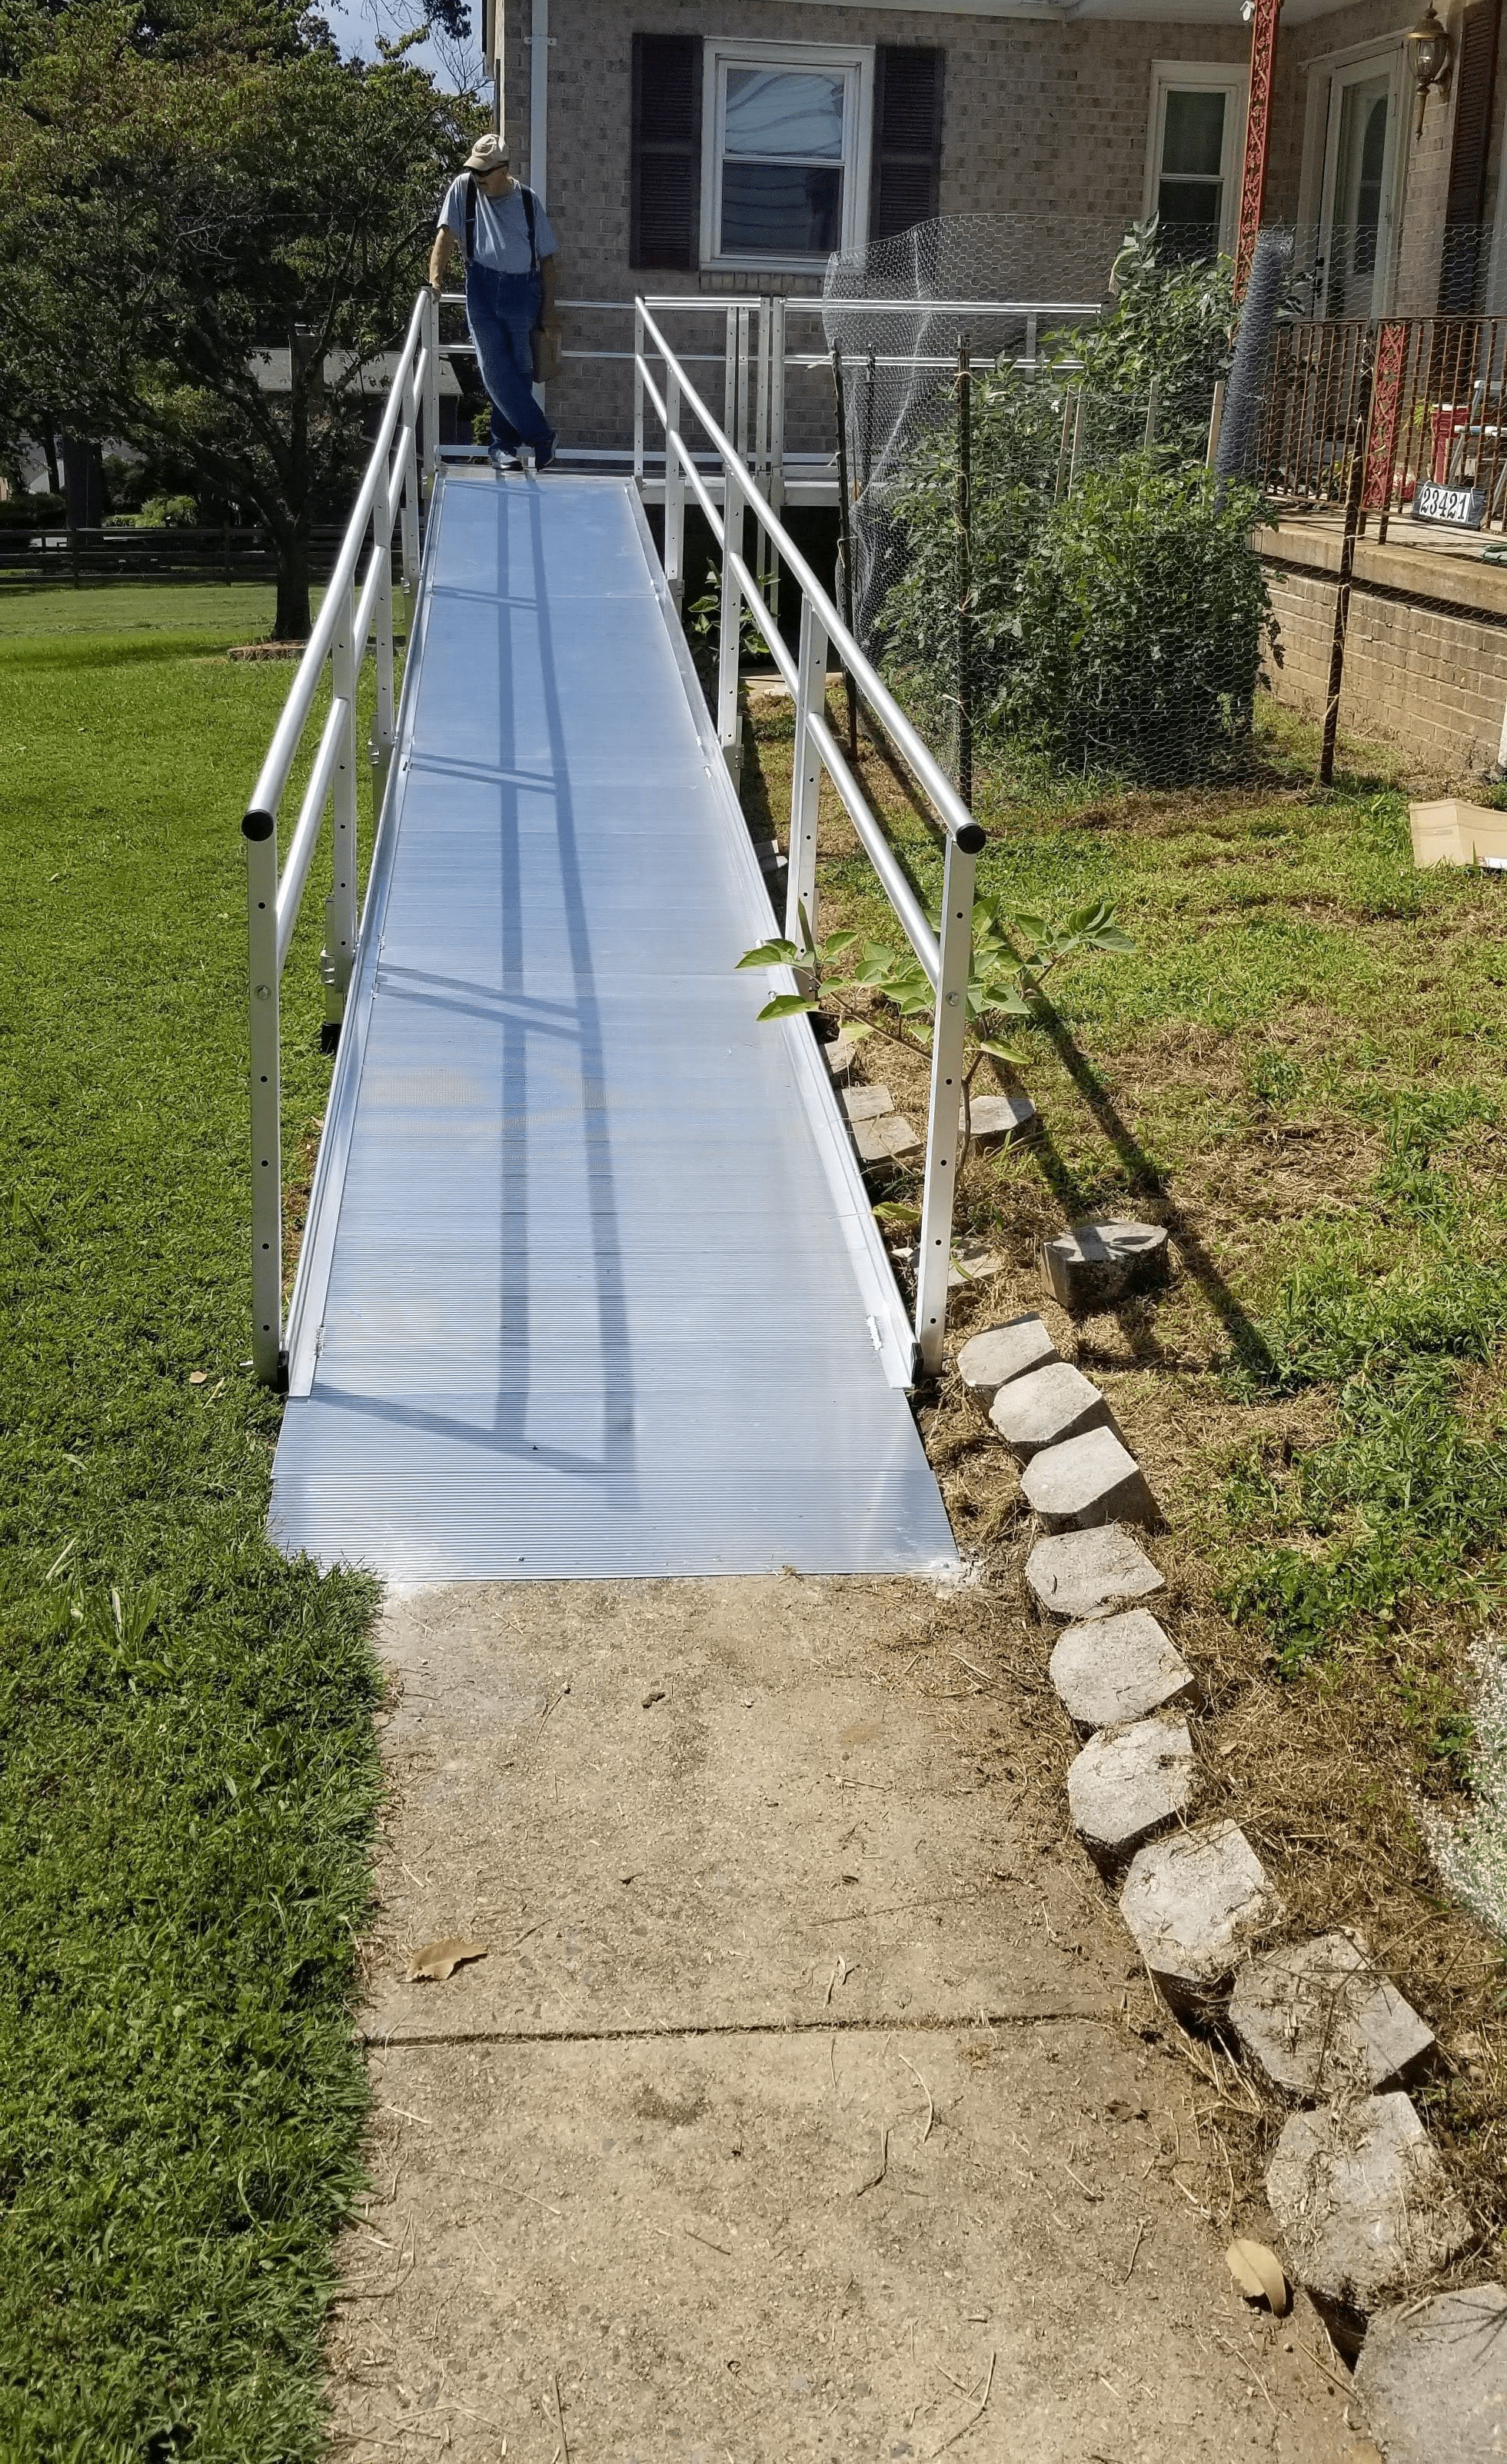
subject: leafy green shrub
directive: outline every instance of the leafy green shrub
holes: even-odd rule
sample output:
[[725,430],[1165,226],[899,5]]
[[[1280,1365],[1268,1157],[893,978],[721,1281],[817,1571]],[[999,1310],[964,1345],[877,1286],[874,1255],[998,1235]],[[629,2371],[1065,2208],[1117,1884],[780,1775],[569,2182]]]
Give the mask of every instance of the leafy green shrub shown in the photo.
[[1205,469],[1168,470],[1152,455],[1131,455],[1104,473],[1091,473],[1076,494],[1053,509],[1016,581],[1013,642],[991,714],[1005,732],[1066,767],[1173,783],[1212,774],[1248,736],[1270,607],[1265,582],[1249,536],[1259,506],[1254,490],[1218,482]]

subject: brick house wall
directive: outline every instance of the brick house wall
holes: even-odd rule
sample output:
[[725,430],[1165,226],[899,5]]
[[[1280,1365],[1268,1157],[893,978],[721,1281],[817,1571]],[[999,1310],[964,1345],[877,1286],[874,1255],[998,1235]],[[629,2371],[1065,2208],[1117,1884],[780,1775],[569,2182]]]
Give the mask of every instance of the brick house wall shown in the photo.
[[[1040,297],[1070,273],[1100,294],[1116,238],[1144,209],[1152,59],[1244,62],[1250,39],[1234,8],[1229,26],[1093,19],[1058,23],[936,12],[797,5],[795,0],[551,0],[550,26],[548,205],[560,240],[566,297],[630,300],[639,286],[668,293],[819,289],[819,275],[632,274],[628,265],[631,44],[634,32],[728,33],[780,40],[937,44],[945,53],[941,212],[1018,215],[1022,220],[1012,287]],[[575,444],[622,445],[631,429],[628,370],[569,363],[550,400],[564,435]],[[530,0],[506,0],[502,27],[503,118],[516,165],[527,177],[530,108]],[[572,312],[565,347],[631,345],[627,321],[595,312]],[[804,403],[793,384],[793,428],[829,427],[824,379]],[[701,348],[718,347],[710,317],[699,328]]]

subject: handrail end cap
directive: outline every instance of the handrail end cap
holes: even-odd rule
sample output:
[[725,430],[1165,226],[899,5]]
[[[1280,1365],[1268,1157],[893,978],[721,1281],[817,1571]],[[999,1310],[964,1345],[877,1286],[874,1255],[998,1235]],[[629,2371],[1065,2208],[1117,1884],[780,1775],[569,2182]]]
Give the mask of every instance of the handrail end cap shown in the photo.
[[987,844],[987,833],[981,825],[974,821],[970,821],[957,828],[954,834],[955,844],[962,852],[977,855]]
[[241,825],[243,836],[250,842],[262,843],[271,838],[276,825],[273,814],[253,807],[244,815]]

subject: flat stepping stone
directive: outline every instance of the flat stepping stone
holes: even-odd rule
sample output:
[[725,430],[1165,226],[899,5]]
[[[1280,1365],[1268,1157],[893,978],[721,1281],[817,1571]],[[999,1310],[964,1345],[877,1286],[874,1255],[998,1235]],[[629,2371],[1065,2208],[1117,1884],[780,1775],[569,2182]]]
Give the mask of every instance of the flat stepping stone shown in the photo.
[[1249,1842],[1235,1824],[1226,1819],[1143,1847],[1133,1859],[1120,1898],[1121,1914],[1154,1981],[1172,2010],[1198,2018],[1214,2015],[1255,1936],[1280,1918],[1282,1907]]
[[1281,2234],[1288,2272],[1307,2291],[1342,2351],[1353,2357],[1360,2346],[1370,2312],[1449,2265],[1472,2240],[1471,2223],[1409,2098],[1401,2092],[1338,2102],[1292,2115],[1284,2127],[1267,2175],[1267,2197]]
[[957,1353],[957,1371],[963,1382],[987,1408],[1004,1385],[1058,1360],[1059,1354],[1046,1328],[1038,1316],[1032,1313],[972,1336]]
[[1119,1220],[1075,1224],[1067,1233],[1043,1243],[1040,1260],[1057,1301],[1075,1313],[1092,1312],[1111,1307],[1128,1294],[1165,1281],[1168,1265],[1168,1238],[1165,1227]]
[[1012,1380],[997,1393],[990,1411],[990,1419],[1018,1463],[1025,1465],[1042,1451],[1097,1428],[1114,1430],[1112,1416],[1103,1393],[1068,1362],[1058,1360]]
[[853,1133],[861,1160],[865,1167],[880,1169],[919,1160],[924,1153],[924,1142],[906,1118],[892,1111],[879,1118],[858,1120],[853,1123]]
[[1101,1870],[1110,1871],[1190,1805],[1196,1783],[1193,1749],[1185,1720],[1164,1716],[1094,1737],[1078,1755],[1067,1773],[1067,1791],[1073,1825]]
[[1022,1487],[1028,1504],[1051,1531],[1089,1528],[1113,1522],[1150,1523],[1158,1520],[1155,1503],[1138,1464],[1112,1429],[1099,1428],[1046,1448],[1033,1457],[1023,1475]]
[[841,1103],[849,1122],[874,1120],[895,1112],[896,1109],[891,1091],[883,1085],[863,1084],[844,1088],[841,1094]]
[[1367,2423],[1389,2464],[1483,2464],[1507,2453],[1507,2292],[1497,2283],[1482,2283],[1379,2313],[1370,2322],[1353,2383]]
[[1043,1538],[1031,1551],[1024,1569],[1027,1585],[1043,1610],[1053,1617],[1075,1621],[1101,1618],[1128,1600],[1142,1598],[1165,1587],[1163,1576],[1129,1533],[1113,1524],[1091,1530]]
[[973,1144],[982,1151],[989,1151],[1029,1135],[1037,1126],[1037,1108],[1029,1098],[1016,1094],[994,1094],[972,1097],[969,1111],[969,1128]]
[[1068,1628],[1056,1643],[1049,1664],[1049,1676],[1070,1718],[1081,1730],[1092,1730],[1145,1719],[1154,1712],[1197,1703],[1199,1684],[1154,1617],[1145,1610],[1131,1610]]
[[853,1039],[843,1029],[833,1039],[822,1044],[820,1047],[830,1074],[840,1086],[845,1084],[859,1053],[862,1039]]
[[1229,2018],[1246,2052],[1278,2086],[1307,2099],[1331,2099],[1348,2090],[1381,2093],[1403,2087],[1428,2060],[1436,2040],[1420,2017],[1345,1932],[1337,1931],[1304,1944],[1286,1946],[1249,1965],[1236,1979]]

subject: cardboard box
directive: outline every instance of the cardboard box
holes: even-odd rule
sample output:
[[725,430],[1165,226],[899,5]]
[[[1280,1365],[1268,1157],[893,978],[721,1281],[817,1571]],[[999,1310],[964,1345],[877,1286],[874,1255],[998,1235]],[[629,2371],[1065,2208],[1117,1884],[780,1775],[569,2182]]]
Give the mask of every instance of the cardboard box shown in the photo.
[[1507,869],[1507,812],[1457,799],[1409,804],[1409,819],[1415,869],[1429,869],[1442,865],[1470,867],[1487,864]]

